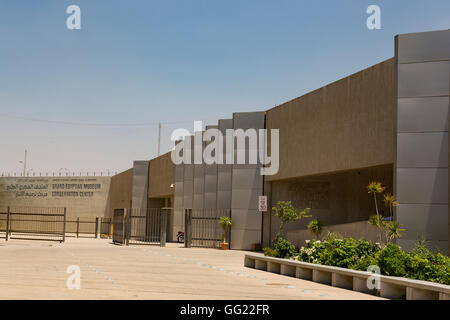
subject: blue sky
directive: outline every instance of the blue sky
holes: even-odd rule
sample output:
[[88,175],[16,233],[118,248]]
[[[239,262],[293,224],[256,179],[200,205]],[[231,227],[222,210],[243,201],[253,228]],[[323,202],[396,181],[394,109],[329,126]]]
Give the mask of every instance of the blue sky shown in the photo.
[[[233,112],[265,110],[391,57],[394,53],[394,36],[400,33],[417,32],[450,28],[450,0],[409,0],[383,1],[343,0],[338,1],[264,0],[192,0],[188,1],[48,0],[33,1],[17,0],[0,0],[0,172],[20,172],[24,148],[29,150],[29,167],[35,172],[57,172],[62,167],[72,172],[89,171],[120,171],[131,167],[132,160],[153,158],[157,151],[157,122],[163,122],[162,152],[170,150],[170,134],[174,128],[183,127],[192,130],[193,120],[205,120],[205,124],[213,124],[220,118],[229,118]],[[369,31],[366,27],[366,8],[371,4],[380,5],[382,12],[382,30]],[[81,30],[67,30],[66,25],[66,7],[74,3],[81,7]]]

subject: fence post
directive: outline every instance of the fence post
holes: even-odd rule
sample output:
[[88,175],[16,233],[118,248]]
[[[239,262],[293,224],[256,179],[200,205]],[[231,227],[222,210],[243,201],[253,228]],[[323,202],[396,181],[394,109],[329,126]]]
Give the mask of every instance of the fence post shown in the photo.
[[166,209],[162,208],[161,211],[161,217],[160,236],[160,245],[161,247],[165,247],[166,245],[166,237],[167,219],[167,213]]
[[77,221],[76,236],[78,239],[79,237],[79,222],[80,218],[78,216]]
[[126,238],[126,233],[125,235],[126,229],[125,225],[126,225],[127,208],[124,208],[123,220],[122,225],[122,244],[125,244]]
[[186,248],[190,248],[191,246],[192,227],[191,222],[192,224],[192,209],[185,209],[185,238],[184,247]]
[[[231,231],[232,227],[230,227],[227,232],[227,236],[228,248],[231,249]],[[228,217],[232,218],[231,217],[231,209],[227,210],[228,212],[227,211]]]
[[99,221],[99,217],[96,217],[95,226],[95,236],[96,240],[98,236],[98,229]]
[[125,245],[129,246],[130,234],[131,222],[132,208],[131,208],[129,209],[128,209],[126,214],[125,217]]
[[8,241],[9,231],[10,215],[10,208],[8,205],[7,212],[7,217],[6,226],[5,241]]
[[64,208],[64,213],[63,228],[63,238],[62,242],[65,242],[66,230],[66,213],[67,211],[65,206]]

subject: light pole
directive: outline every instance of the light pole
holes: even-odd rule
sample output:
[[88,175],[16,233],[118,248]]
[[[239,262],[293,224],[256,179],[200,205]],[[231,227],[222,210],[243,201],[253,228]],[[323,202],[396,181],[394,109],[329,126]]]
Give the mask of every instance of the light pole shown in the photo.
[[33,171],[34,174],[34,171],[31,167],[30,169],[26,171],[26,175],[29,176],[31,171]]
[[160,152],[161,136],[161,126],[162,128],[161,122],[159,122],[158,127],[158,154],[156,155],[160,156]]
[[23,164],[23,177],[27,176],[26,175],[26,171],[27,155],[27,151],[25,148],[24,161],[20,161],[18,162]]

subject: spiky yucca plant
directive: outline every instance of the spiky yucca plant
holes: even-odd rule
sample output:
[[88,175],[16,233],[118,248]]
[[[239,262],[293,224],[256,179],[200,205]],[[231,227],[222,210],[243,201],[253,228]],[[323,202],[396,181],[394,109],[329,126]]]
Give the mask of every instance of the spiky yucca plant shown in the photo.
[[[376,198],[377,193],[382,193],[385,189],[385,187],[383,187],[381,182],[373,181],[372,182],[371,181],[367,187],[367,190],[369,194],[373,194],[375,206],[376,213],[379,223],[378,221],[379,225],[381,222],[378,208],[377,197]],[[381,237],[382,239],[381,232],[381,228],[379,227],[380,228],[379,233],[379,237],[380,243],[382,242]]]
[[395,196],[389,193],[385,194],[384,193],[384,197],[383,201],[386,207],[388,207],[390,211],[390,215],[392,221],[394,217],[394,215],[393,208],[397,206],[398,206],[398,202],[396,200]]
[[311,221],[310,222],[307,226],[308,230],[314,235],[315,235],[318,240],[322,231],[322,223],[319,219],[315,219]]
[[392,240],[399,238],[400,238],[405,230],[406,229],[402,229],[400,224],[396,221],[394,221],[388,224],[387,224],[386,228],[387,236]]

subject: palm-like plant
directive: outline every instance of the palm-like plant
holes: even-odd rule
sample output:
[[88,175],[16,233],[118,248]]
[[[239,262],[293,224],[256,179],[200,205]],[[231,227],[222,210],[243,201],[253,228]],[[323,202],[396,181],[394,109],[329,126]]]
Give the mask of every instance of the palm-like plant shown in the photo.
[[397,203],[395,196],[389,193],[388,193],[384,195],[384,197],[383,201],[386,207],[389,207],[391,220],[393,220],[394,217],[393,208],[397,206],[398,205],[398,201]]
[[[385,187],[383,187],[381,182],[373,181],[372,182],[371,181],[367,187],[367,190],[369,194],[373,194],[374,199],[375,207],[377,218],[378,224],[381,224],[377,201],[377,196],[376,198],[377,193],[382,193],[385,189]],[[381,228],[379,227],[380,228],[380,232],[379,236],[380,242],[381,244]]]
[[311,221],[310,222],[307,226],[308,230],[314,235],[315,235],[317,239],[319,238],[321,233],[322,233],[322,223],[320,220],[316,219]]
[[390,239],[394,240],[395,239],[400,238],[405,230],[401,228],[401,225],[396,221],[390,222],[392,223],[387,224],[386,229],[387,235]]
[[221,225],[224,231],[223,243],[226,243],[226,236],[229,229],[232,225],[232,220],[230,217],[226,216],[223,216],[219,218],[219,222]]

